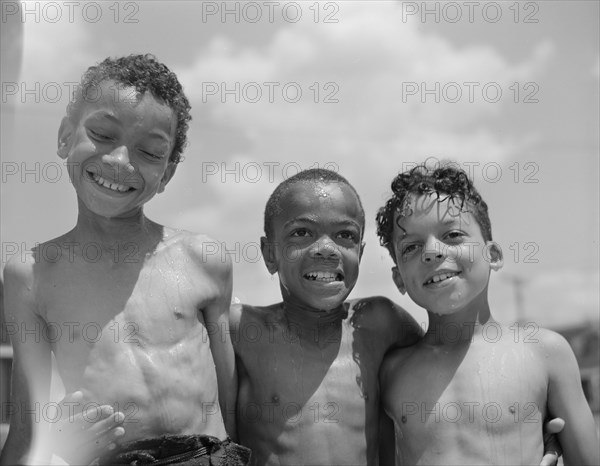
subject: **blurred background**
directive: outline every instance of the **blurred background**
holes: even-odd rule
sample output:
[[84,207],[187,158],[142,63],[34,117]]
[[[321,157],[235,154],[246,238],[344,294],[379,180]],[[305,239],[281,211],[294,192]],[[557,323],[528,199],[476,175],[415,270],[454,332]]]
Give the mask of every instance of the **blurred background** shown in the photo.
[[[150,52],[177,73],[192,104],[192,120],[184,159],[167,189],[148,204],[146,214],[159,223],[209,234],[225,245],[234,264],[234,296],[243,302],[262,306],[280,300],[278,281],[271,279],[259,255],[264,204],[278,183],[302,169],[319,167],[337,170],[353,184],[361,196],[367,214],[366,243],[359,280],[351,296],[384,295],[404,306],[426,328],[426,313],[395,289],[391,279],[392,261],[375,236],[375,213],[388,197],[392,177],[422,161],[453,160],[468,172],[490,207],[494,238],[503,248],[506,266],[491,278],[490,297],[493,312],[499,321],[529,323],[558,330],[569,339],[578,357],[586,395],[596,413],[599,408],[599,370],[599,3],[586,1],[486,2],[180,2],[1,2],[1,220],[2,268],[8,259],[75,226],[76,200],[65,166],[56,154],[57,130],[72,91],[85,69],[107,57]],[[11,349],[3,326],[1,393],[3,405],[7,399]]]

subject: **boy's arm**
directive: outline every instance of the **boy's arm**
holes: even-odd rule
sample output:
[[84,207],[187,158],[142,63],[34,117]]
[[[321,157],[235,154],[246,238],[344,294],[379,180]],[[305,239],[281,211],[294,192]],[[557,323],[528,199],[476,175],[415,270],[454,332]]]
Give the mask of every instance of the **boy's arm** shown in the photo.
[[230,336],[229,325],[229,308],[231,303],[232,289],[232,266],[228,255],[204,255],[204,265],[209,272],[219,290],[219,295],[205,307],[204,314],[210,341],[210,346],[216,369],[218,386],[220,408],[228,435],[235,440],[236,434],[235,411],[237,396],[237,377],[234,352]]
[[[240,382],[245,372],[239,355],[239,347],[237,346],[239,342],[239,330],[241,322],[243,305],[238,302],[232,302],[229,309],[229,328],[232,340],[232,345],[235,357],[236,383],[237,388],[234,402],[236,403],[235,408],[236,412],[234,416],[236,430],[238,425],[237,418],[238,413],[237,410],[237,401],[239,398]],[[238,434],[237,430],[229,432],[231,438],[237,442]]]
[[557,333],[546,330],[540,333],[541,349],[548,373],[548,408],[550,416],[564,418],[565,424],[563,431],[558,434],[563,451],[565,464],[592,465],[600,465],[600,456],[594,419],[582,389],[579,369],[574,354],[567,341]]
[[38,456],[47,446],[48,426],[41,422],[41,415],[48,401],[51,372],[50,345],[47,338],[43,338],[46,323],[38,314],[34,294],[33,259],[30,255],[25,260],[15,257],[7,264],[4,270],[5,293],[4,304],[7,331],[10,335],[13,348],[12,383],[11,391],[12,409],[9,433],[0,458],[0,464],[23,464],[29,461],[30,455],[35,455],[37,460],[48,461],[49,456],[42,457]]
[[379,464],[382,466],[400,466],[400,463],[396,463],[396,447],[395,426],[391,415],[394,411],[394,403],[397,402],[397,395],[390,392],[389,388],[395,376],[397,377],[405,360],[412,353],[412,349],[396,348],[387,353],[381,365],[379,372],[379,389],[380,393],[379,404],[379,426],[380,430],[379,443]]
[[393,421],[389,418],[382,407],[380,405],[379,424],[379,466],[395,466],[395,438]]
[[412,346],[422,339],[424,334],[424,330],[411,315],[404,309],[395,303],[384,298],[388,302],[391,310],[389,321],[385,323],[387,328],[392,331],[392,335],[393,343],[391,344],[391,348],[402,348]]

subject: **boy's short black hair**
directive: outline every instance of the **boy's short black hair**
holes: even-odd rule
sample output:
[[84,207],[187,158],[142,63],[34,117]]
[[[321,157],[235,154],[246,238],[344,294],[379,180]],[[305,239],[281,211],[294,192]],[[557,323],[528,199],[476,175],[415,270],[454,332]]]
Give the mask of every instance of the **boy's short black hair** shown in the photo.
[[359,220],[361,227],[361,237],[364,232],[365,218],[364,210],[359,196],[354,187],[345,178],[334,171],[319,168],[304,170],[285,180],[278,185],[269,198],[266,205],[264,215],[264,228],[265,236],[269,239],[273,238],[274,234],[273,227],[273,220],[277,215],[281,213],[280,201],[284,195],[293,184],[299,182],[326,183],[338,182],[347,185],[357,197],[360,210],[360,216]]
[[487,205],[475,188],[472,182],[464,171],[457,167],[456,163],[448,162],[439,166],[429,167],[425,164],[419,165],[408,171],[398,174],[391,184],[392,196],[378,211],[376,216],[377,230],[381,245],[388,249],[393,259],[396,260],[392,241],[395,215],[399,214],[398,219],[411,213],[406,211],[406,202],[411,194],[418,195],[437,193],[440,200],[445,200],[448,196],[457,201],[462,211],[470,211],[479,225],[484,241],[492,241],[491,225]]
[[154,97],[163,100],[175,113],[177,120],[175,142],[169,161],[178,164],[181,160],[181,154],[186,144],[186,135],[188,128],[188,123],[191,119],[189,102],[177,77],[168,67],[161,63],[151,54],[141,54],[115,58],[107,58],[98,65],[89,67],[82,77],[80,84],[75,90],[73,98],[67,108],[67,115],[71,116],[74,111],[87,96],[95,101],[98,97],[96,88],[91,92],[93,87],[97,87],[102,81],[113,80],[117,83],[133,87],[141,94],[150,91]]

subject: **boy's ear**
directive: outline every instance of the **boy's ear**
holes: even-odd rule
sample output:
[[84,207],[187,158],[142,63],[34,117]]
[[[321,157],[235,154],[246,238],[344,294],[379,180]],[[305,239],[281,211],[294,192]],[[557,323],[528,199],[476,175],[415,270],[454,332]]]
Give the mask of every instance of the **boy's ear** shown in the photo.
[[165,170],[165,172],[162,178],[157,192],[161,194],[164,190],[167,184],[173,176],[175,172],[177,165],[177,164],[171,161],[169,161]]
[[393,266],[392,269],[393,280],[400,293],[404,295],[406,293],[406,289],[404,283],[397,266]]
[[261,237],[260,241],[261,243],[261,250],[264,261],[269,273],[273,274],[277,272],[277,264],[275,258],[275,248],[272,242],[271,242],[265,237]]
[[494,241],[489,241],[485,243],[488,250],[490,263],[490,268],[495,271],[500,270],[503,266],[503,254],[500,245]]
[[59,129],[58,134],[57,149],[57,153],[62,159],[66,159],[68,157],[69,149],[74,130],[73,125],[69,117],[65,116],[62,120]]

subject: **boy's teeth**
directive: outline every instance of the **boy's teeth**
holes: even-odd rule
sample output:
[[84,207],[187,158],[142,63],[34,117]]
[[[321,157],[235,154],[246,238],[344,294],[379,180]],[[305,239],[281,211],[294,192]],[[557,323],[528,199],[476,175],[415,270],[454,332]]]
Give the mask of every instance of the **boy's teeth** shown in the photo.
[[336,273],[328,272],[310,272],[306,274],[305,273],[305,277],[310,280],[321,281],[341,281],[341,275]]
[[116,183],[111,183],[106,180],[100,176],[95,174],[94,173],[93,178],[96,183],[114,191],[120,192],[124,192],[129,190],[130,188],[126,186]]
[[436,275],[429,279],[426,283],[427,284],[440,282],[441,281],[452,277],[458,275],[458,272],[446,272],[448,273],[444,273]]

